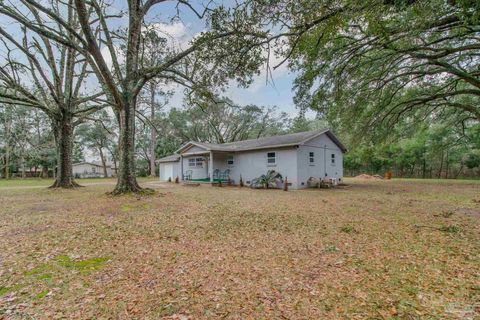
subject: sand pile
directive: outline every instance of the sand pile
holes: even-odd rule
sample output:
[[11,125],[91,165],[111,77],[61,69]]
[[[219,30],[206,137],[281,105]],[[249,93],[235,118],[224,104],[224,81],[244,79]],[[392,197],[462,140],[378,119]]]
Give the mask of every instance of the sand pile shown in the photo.
[[361,174],[357,176],[354,178],[359,179],[375,179],[379,180],[384,178],[383,177],[377,174],[377,175]]

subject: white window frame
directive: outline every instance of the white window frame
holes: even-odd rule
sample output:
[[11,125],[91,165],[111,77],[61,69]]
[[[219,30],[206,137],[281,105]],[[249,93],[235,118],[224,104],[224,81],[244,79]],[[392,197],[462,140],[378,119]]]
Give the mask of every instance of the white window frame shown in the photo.
[[198,158],[195,158],[196,167],[201,167],[199,168],[203,167],[204,158],[200,157],[196,157]]
[[227,165],[229,166],[233,166],[234,164],[234,157],[233,155],[229,155],[227,158]]
[[315,165],[315,156],[314,152],[309,152],[309,165],[313,165],[311,166]]
[[94,173],[95,175],[96,171],[96,167],[92,166],[92,173]]
[[[276,152],[267,152],[267,166],[276,166],[277,162],[276,164]],[[273,162],[270,162],[270,160],[273,160]],[[272,155],[273,153],[273,157]]]
[[335,153],[332,153],[331,156],[331,165],[334,166],[335,166],[336,162],[336,157]]
[[196,157],[194,158],[189,158],[188,161],[188,167],[194,168],[197,167],[203,167],[204,158],[200,157]]

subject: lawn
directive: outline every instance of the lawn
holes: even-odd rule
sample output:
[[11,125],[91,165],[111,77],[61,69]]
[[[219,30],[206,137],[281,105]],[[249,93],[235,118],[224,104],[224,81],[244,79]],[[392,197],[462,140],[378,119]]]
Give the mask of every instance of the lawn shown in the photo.
[[[0,190],[3,188],[26,188],[35,187],[33,188],[42,187],[47,187],[53,184],[54,180],[52,179],[29,178],[25,179],[16,178],[14,179],[0,179]],[[84,184],[88,185],[105,184],[116,184],[116,178],[86,178],[84,179],[76,179],[77,182],[82,185]],[[144,182],[148,181],[155,180],[154,178],[146,177],[137,178],[140,182]]]
[[46,318],[249,319],[472,319],[480,316],[480,184],[473,181],[447,182],[404,180],[384,181],[352,180],[343,188],[283,192],[278,190],[251,190],[246,188],[201,186],[191,187],[142,181],[157,190],[155,195],[111,197],[105,193],[113,188],[108,184],[93,184],[77,190],[57,191],[41,188],[23,188],[3,186],[0,191],[0,318]]

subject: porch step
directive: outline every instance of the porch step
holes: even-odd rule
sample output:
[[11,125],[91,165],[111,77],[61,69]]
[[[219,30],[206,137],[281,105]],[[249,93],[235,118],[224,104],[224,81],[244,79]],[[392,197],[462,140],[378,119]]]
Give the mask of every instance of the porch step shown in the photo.
[[186,181],[182,183],[183,186],[196,187],[200,186],[200,183],[191,181]]

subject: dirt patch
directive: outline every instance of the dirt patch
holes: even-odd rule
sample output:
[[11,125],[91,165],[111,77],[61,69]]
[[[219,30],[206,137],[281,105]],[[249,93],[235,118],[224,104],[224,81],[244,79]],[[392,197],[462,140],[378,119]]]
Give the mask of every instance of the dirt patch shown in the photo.
[[459,208],[454,211],[457,213],[472,216],[480,217],[480,209],[476,208]]
[[359,179],[376,180],[382,180],[385,178],[381,177],[383,176],[377,175],[361,174],[354,177],[355,179]]

